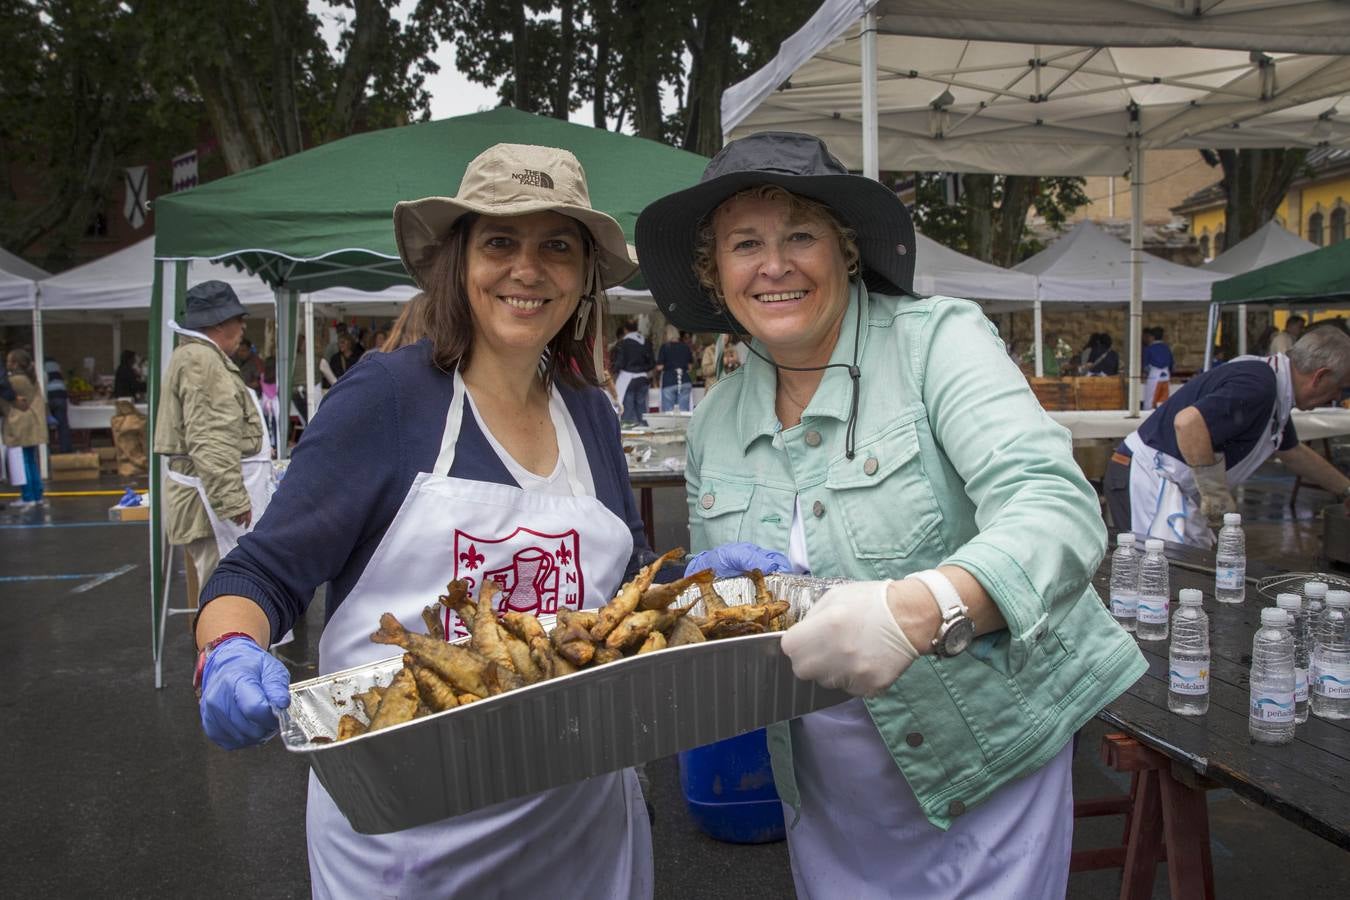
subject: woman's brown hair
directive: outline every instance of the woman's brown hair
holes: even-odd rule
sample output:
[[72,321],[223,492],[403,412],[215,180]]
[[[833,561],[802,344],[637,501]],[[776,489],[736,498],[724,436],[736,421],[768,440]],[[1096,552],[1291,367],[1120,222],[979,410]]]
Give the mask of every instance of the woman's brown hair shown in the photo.
[[426,332],[425,318],[427,303],[427,294],[419,291],[407,302],[392,326],[385,340],[378,349],[383,352],[392,352],[404,346],[415,343],[423,338]]
[[[474,326],[467,290],[467,269],[470,233],[479,216],[468,213],[457,220],[434,254],[426,295],[426,305],[423,321],[427,337],[431,339],[434,364],[448,372],[467,363],[471,354]],[[592,306],[580,339],[576,338],[576,313],[571,317],[549,343],[541,359],[541,374],[549,381],[557,380],[574,388],[600,385],[591,354],[601,316],[596,302],[601,288],[593,239],[585,225],[577,221],[585,250],[583,268],[586,275],[582,301],[591,300]]]

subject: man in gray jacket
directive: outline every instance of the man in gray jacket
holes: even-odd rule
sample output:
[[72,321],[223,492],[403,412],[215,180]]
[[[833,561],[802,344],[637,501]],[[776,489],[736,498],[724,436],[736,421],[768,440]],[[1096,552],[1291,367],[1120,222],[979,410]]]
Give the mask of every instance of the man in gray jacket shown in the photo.
[[154,436],[154,451],[169,457],[165,510],[166,531],[170,544],[185,545],[195,567],[199,584],[205,583],[227,550],[260,513],[248,482],[258,480],[246,463],[263,449],[263,422],[256,403],[232,359],[244,336],[246,311],[228,283],[208,280],[189,289],[179,332],[184,339],[173,352],[164,381]]

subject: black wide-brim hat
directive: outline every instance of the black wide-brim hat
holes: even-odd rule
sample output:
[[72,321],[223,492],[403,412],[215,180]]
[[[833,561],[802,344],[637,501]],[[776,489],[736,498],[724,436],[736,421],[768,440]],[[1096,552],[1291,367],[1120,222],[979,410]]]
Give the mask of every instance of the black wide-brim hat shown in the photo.
[[233,288],[226,282],[215,280],[209,280],[195,285],[186,292],[185,301],[185,311],[179,324],[184,328],[195,329],[210,327],[240,316],[245,316],[249,313],[239,300]]
[[772,184],[829,207],[842,223],[853,230],[860,255],[862,280],[870,291],[889,294],[912,293],[915,258],[915,233],[909,212],[894,192],[872,179],[849,173],[818,137],[790,132],[762,132],[728,143],[708,164],[699,184],[654,201],[643,210],[636,223],[636,241],[642,274],[664,316],[681,330],[696,332],[745,332],[718,300],[700,284],[693,268],[696,235],[701,222],[725,200],[744,189]]

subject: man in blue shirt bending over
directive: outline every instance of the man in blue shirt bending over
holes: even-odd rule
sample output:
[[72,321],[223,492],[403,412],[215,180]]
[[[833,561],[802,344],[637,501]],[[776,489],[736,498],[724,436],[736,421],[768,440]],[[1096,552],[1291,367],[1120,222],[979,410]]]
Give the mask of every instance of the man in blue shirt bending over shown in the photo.
[[1333,493],[1350,508],[1350,480],[1323,457],[1299,442],[1291,417],[1292,408],[1307,410],[1337,401],[1350,382],[1350,335],[1335,328],[1316,328],[1304,335],[1289,353],[1265,357],[1243,356],[1188,381],[1120,444],[1108,465],[1103,483],[1114,528],[1209,549],[1224,513],[1236,510],[1231,490],[1247,479],[1273,453],[1294,474]]

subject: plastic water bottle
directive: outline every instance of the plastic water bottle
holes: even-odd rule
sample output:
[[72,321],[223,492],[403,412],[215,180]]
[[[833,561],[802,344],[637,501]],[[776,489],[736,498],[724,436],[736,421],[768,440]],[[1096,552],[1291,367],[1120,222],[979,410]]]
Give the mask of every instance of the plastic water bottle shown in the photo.
[[1136,628],[1140,555],[1135,549],[1135,539],[1132,533],[1117,534],[1117,549],[1112,553],[1110,584],[1110,611],[1115,620],[1127,631],[1133,632]]
[[1196,589],[1184,589],[1179,592],[1179,607],[1173,616],[1169,654],[1169,678],[1168,709],[1174,713],[1193,716],[1204,715],[1209,708],[1209,684],[1210,650],[1207,616],[1202,607],[1202,592]]
[[1332,591],[1327,594],[1327,607],[1320,620],[1315,648],[1316,660],[1314,667],[1317,679],[1313,687],[1311,704],[1312,712],[1321,718],[1338,720],[1350,718],[1350,630],[1350,592]]
[[1277,607],[1285,611],[1291,621],[1291,632],[1294,639],[1295,665],[1295,720],[1298,725],[1305,722],[1308,716],[1308,678],[1309,648],[1302,596],[1292,593],[1279,593],[1276,599]]
[[1218,602],[1237,604],[1245,600],[1245,538],[1241,526],[1241,515],[1237,513],[1225,513],[1223,519],[1224,523],[1217,537],[1215,598]]
[[1254,638],[1250,676],[1250,700],[1249,733],[1254,741],[1270,744],[1282,744],[1292,742],[1295,731],[1294,676],[1294,641],[1288,629],[1289,618],[1283,609],[1265,607],[1261,612],[1261,626]]
[[1304,602],[1304,613],[1310,637],[1316,623],[1320,618],[1326,606],[1326,598],[1328,594],[1328,585],[1323,582],[1305,582],[1303,589]]
[[1137,625],[1136,633],[1139,640],[1165,640],[1168,636],[1168,612],[1170,592],[1168,564],[1163,552],[1164,544],[1161,539],[1146,539],[1145,544],[1145,554],[1140,564],[1140,571],[1138,584]]

